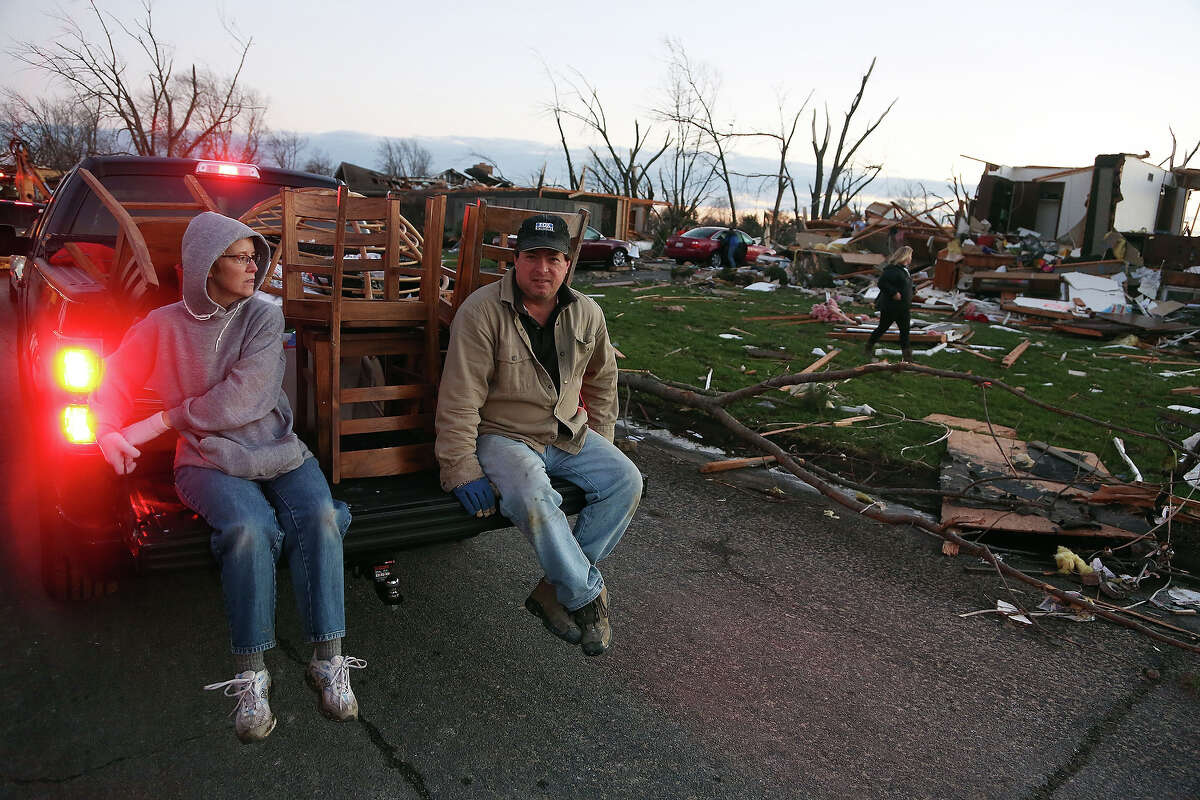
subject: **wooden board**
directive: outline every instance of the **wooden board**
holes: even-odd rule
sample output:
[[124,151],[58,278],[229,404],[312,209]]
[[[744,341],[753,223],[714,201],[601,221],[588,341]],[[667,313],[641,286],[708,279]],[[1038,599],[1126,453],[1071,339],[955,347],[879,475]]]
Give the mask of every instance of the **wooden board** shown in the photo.
[[1008,368],[1012,366],[1020,357],[1030,345],[1030,339],[1025,339],[1001,360],[1002,367]]
[[1138,534],[1123,529],[1100,523],[1094,528],[1062,528],[1046,517],[1001,510],[959,506],[943,502],[941,524],[949,524],[968,529],[1001,531],[1006,532],[1085,537],[1104,537],[1124,539],[1137,538]]
[[[922,418],[926,421],[942,424],[954,429],[985,434],[990,436],[987,421],[964,418],[934,413]],[[997,436],[1015,440],[1017,436],[1016,430],[1010,427],[993,423],[991,428]]]

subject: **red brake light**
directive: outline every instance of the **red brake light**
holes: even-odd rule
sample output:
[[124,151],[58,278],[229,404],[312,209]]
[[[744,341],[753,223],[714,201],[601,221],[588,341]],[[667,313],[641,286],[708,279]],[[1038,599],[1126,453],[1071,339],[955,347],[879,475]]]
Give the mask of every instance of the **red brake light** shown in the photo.
[[258,168],[251,164],[209,161],[198,161],[195,170],[196,174],[213,175],[259,179],[260,175]]
[[60,386],[68,392],[84,394],[91,392],[99,385],[102,371],[102,362],[98,354],[88,347],[63,347],[57,354],[55,361],[55,375]]
[[92,415],[87,406],[73,405],[63,408],[62,421],[63,433],[68,442],[75,444],[88,444],[96,440]]

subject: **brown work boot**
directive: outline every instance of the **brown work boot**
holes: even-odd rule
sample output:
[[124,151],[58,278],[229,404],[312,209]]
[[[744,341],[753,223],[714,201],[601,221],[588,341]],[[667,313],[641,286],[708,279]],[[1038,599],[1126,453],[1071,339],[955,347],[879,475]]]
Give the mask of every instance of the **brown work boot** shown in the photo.
[[912,351],[911,347],[902,348],[902,360],[906,362],[912,362]]
[[873,342],[867,341],[864,346],[864,351],[868,360],[873,361],[875,360],[875,350],[876,344]]
[[525,602],[526,609],[535,616],[541,618],[546,629],[559,638],[571,644],[578,644],[582,637],[582,631],[576,625],[571,615],[557,599],[555,587],[543,577]]
[[581,644],[584,654],[591,656],[601,655],[610,647],[612,635],[609,620],[608,597],[607,589],[605,587],[596,599],[571,614],[582,631]]

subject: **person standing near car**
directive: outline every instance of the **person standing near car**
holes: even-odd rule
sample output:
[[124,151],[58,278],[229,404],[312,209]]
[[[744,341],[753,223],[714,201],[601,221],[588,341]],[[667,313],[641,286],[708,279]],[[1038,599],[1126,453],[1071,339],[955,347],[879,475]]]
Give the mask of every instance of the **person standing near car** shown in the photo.
[[913,251],[911,247],[903,246],[892,254],[885,262],[877,286],[876,306],[880,313],[880,321],[877,327],[870,335],[865,345],[866,357],[873,359],[876,343],[894,322],[898,328],[903,361],[912,361],[912,353],[910,343],[911,307],[913,284],[908,268],[912,261]]
[[739,234],[732,226],[727,231],[727,232],[721,243],[724,257],[724,261],[729,268],[736,269],[739,265],[741,250],[743,243]]
[[[468,513],[485,517],[499,511],[525,534],[545,574],[524,603],[551,633],[593,655],[603,654],[611,644],[608,591],[597,564],[613,550],[632,520],[643,488],[640,472],[612,442],[617,414],[617,370],[602,311],[592,299],[566,286],[570,238],[563,218],[544,213],[527,218],[518,230],[514,266],[498,281],[471,293],[454,317],[436,408],[436,451],[443,489],[454,493]],[[587,503],[572,527],[560,507],[562,498],[551,485],[551,477],[564,477],[585,490]]]
[[[139,447],[172,429],[179,433],[173,465],[179,498],[213,527],[211,546],[219,566],[236,673],[233,679],[205,686],[236,698],[235,733],[243,743],[266,738],[277,724],[269,705],[270,678],[263,652],[275,646],[276,561],[287,554],[304,633],[314,647],[305,678],[319,694],[319,711],[337,722],[357,718],[358,704],[350,684],[349,669],[366,667],[364,661],[341,654],[345,629],[342,539],[351,519],[347,505],[334,499],[316,460],[292,430],[292,414],[282,387],[285,364],[282,343],[284,321],[280,308],[253,296],[265,280],[271,251],[265,239],[237,220],[207,211],[192,219],[182,239],[182,301],[154,310],[128,330],[119,348],[105,360],[105,378],[93,397],[100,452],[119,475],[135,470]],[[144,386],[157,394],[167,409],[127,425],[136,398]]]

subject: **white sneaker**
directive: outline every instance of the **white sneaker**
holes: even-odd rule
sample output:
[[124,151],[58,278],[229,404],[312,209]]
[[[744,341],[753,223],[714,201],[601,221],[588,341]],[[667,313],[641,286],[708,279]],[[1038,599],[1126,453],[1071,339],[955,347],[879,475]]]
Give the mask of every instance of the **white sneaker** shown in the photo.
[[350,685],[349,670],[353,668],[359,669],[366,668],[367,661],[352,657],[335,656],[332,660],[319,660],[314,657],[310,662],[306,670],[306,681],[319,695],[319,709],[323,715],[332,720],[341,722],[356,719],[358,715],[358,703]]
[[233,712],[235,716],[235,733],[240,741],[248,743],[265,739],[272,731],[276,724],[276,719],[270,709],[268,699],[271,680],[267,670],[255,671],[249,670],[238,674],[232,680],[206,685],[205,690],[223,689],[223,695],[238,698],[238,703]]

